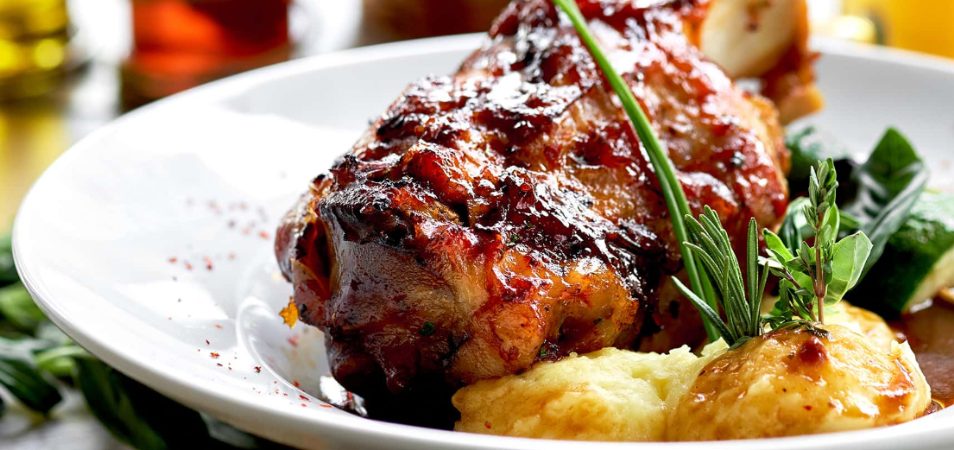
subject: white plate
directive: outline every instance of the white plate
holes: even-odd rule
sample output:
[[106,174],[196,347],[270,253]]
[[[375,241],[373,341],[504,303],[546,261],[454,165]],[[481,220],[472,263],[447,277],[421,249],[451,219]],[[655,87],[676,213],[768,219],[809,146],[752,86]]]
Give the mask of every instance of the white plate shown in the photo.
[[[366,420],[327,407],[315,398],[319,374],[328,374],[320,334],[300,324],[290,331],[277,317],[292,289],[280,278],[272,254],[272,234],[278,220],[314,176],[328,167],[333,158],[347,150],[370,118],[382,112],[408,82],[427,73],[450,73],[480,39],[475,35],[373,47],[301,60],[242,75],[162,101],[128,115],[77,144],[43,175],[25,200],[15,226],[14,247],[18,267],[27,286],[50,317],[74,339],[109,364],[178,401],[270,439],[302,447],[469,448],[703,448],[695,445],[574,443],[491,437],[403,426]],[[814,119],[857,148],[869,148],[889,124],[901,127],[931,161],[938,181],[949,180],[954,133],[954,64],[897,52],[824,44],[818,75],[829,102],[828,110]],[[954,409],[905,425],[877,430],[739,444],[733,448],[848,448],[885,449],[947,447],[954,442]]]

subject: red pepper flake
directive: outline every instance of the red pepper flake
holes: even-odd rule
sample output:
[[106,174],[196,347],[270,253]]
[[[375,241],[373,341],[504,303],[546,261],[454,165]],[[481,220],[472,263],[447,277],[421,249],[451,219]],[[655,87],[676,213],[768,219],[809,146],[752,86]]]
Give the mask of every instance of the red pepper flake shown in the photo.
[[293,347],[298,347],[299,343],[299,335],[294,335],[287,338],[287,342]]
[[333,407],[329,404],[325,403],[321,403],[319,406],[323,408],[331,408]]
[[168,262],[172,264],[173,264],[177,263],[178,259],[177,257],[170,257],[169,259],[168,257]]
[[207,338],[205,341],[206,345],[210,345],[210,342]]
[[485,421],[484,423],[484,427],[487,429],[491,429],[492,428],[492,424],[488,421]]
[[292,382],[293,386],[297,387],[295,388],[300,388],[301,384],[300,383],[297,379],[294,379]]
[[220,356],[220,354],[216,352],[210,352],[210,357],[214,359],[218,359]]
[[299,399],[304,400],[302,401],[310,402],[310,400],[307,396],[299,394]]
[[260,366],[255,366],[254,369],[256,373],[261,373],[262,367]]
[[261,230],[263,231],[259,231],[259,237],[266,240],[269,239],[270,235],[267,231]]
[[223,367],[223,364],[219,363],[215,364],[219,367]]
[[193,270],[193,266],[190,262],[186,261],[184,261],[184,265],[185,269],[190,271]]
[[205,266],[208,271],[212,271],[213,269],[213,262],[211,258],[207,256],[204,256],[203,259]]
[[301,403],[300,406],[303,407],[307,407],[307,404],[303,403]]
[[214,327],[218,329],[223,329],[223,326],[220,324],[214,324]]

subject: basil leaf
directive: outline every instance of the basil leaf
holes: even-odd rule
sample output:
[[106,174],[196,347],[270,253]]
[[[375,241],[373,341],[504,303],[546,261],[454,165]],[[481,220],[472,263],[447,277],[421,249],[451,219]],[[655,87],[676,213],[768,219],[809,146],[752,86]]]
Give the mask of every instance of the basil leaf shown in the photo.
[[[788,247],[778,235],[767,229],[765,229],[763,233],[764,238],[767,250],[776,255],[778,260],[786,262],[792,260],[795,256],[791,252]],[[798,248],[798,243],[796,243],[792,248]]]
[[846,293],[856,285],[861,277],[872,249],[872,243],[864,233],[859,232],[844,238],[835,244],[831,263],[831,280],[828,285],[825,301],[827,305],[836,303],[842,299]]
[[908,140],[899,132],[892,128],[887,131],[868,159],[857,171],[854,180],[857,185],[857,194],[853,200],[843,205],[842,208],[869,238],[872,245],[871,254],[865,266],[862,276],[867,273],[880,257],[890,236],[896,232],[906,220],[913,206],[925,188],[929,176],[927,167]]
[[789,204],[783,223],[779,230],[779,238],[786,248],[797,248],[800,243],[813,236],[814,232],[802,213],[806,205],[810,204],[808,197],[798,197]]

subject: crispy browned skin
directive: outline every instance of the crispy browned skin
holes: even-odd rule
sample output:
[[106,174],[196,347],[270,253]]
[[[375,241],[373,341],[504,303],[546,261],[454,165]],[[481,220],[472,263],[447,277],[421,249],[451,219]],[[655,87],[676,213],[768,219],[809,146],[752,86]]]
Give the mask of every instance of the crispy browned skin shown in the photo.
[[[663,284],[682,268],[665,203],[633,129],[572,28],[559,20],[548,0],[514,1],[493,26],[489,40],[452,76],[427,78],[412,84],[352,149],[321,176],[279,230],[276,246],[283,272],[293,283],[302,319],[325,332],[332,371],[340,383],[359,393],[404,392],[426,386],[454,386],[522,371],[536,361],[608,347],[665,347],[699,338],[699,325]],[[739,242],[750,216],[765,226],[776,225],[788,202],[783,176],[787,159],[773,106],[736,88],[717,66],[706,61],[684,35],[684,24],[701,15],[698,3],[686,0],[639,8],[626,1],[579,2],[599,40],[623,72],[669,151],[694,211],[707,204],[719,212],[731,236]]]

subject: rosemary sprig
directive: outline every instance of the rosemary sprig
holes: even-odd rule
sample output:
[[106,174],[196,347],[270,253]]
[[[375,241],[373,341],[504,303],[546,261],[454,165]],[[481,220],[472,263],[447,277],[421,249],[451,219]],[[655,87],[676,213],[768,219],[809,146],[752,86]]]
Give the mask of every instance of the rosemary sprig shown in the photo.
[[[678,242],[682,243],[690,241],[686,225],[683,219],[691,213],[683,190],[671,161],[656,135],[645,113],[634,97],[629,86],[613,67],[590,32],[585,19],[574,0],[552,0],[566,15],[618,97],[648,155],[658,179],[672,222],[674,233]],[[693,293],[713,310],[718,310],[719,301],[711,284],[705,273],[706,267],[696,260],[692,251],[685,245],[680,245],[680,250]],[[710,339],[714,340],[721,334],[710,321],[706,321],[706,329]]]
[[700,312],[707,322],[711,323],[730,346],[738,345],[751,337],[759,336],[763,329],[760,308],[769,273],[767,265],[759,272],[759,259],[758,225],[754,218],[750,220],[747,239],[747,275],[743,281],[742,271],[728,236],[720,221],[718,214],[707,206],[703,215],[697,220],[688,215],[686,218],[689,229],[690,242],[684,243],[704,265],[720,295],[719,301],[726,318],[724,322],[720,316],[719,310],[711,307],[674,276],[673,280],[676,286],[694,305]]

